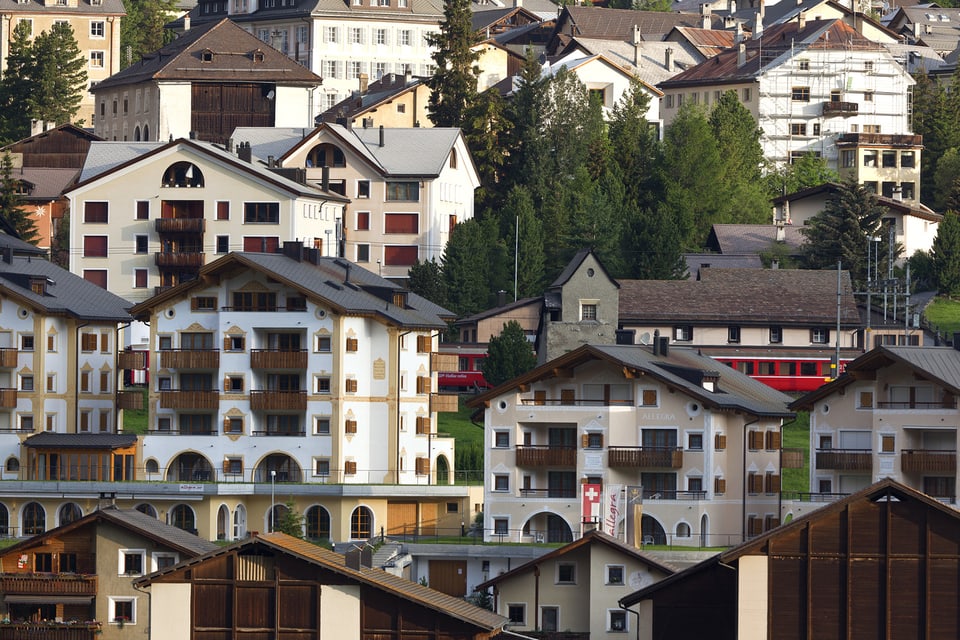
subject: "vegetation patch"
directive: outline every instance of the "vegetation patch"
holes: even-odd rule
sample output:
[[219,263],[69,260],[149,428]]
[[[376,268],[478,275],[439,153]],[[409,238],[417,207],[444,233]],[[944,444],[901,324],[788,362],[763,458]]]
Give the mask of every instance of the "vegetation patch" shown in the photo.
[[954,300],[943,297],[938,297],[932,301],[924,310],[924,316],[927,322],[939,333],[951,336],[956,332],[960,332],[960,300]]

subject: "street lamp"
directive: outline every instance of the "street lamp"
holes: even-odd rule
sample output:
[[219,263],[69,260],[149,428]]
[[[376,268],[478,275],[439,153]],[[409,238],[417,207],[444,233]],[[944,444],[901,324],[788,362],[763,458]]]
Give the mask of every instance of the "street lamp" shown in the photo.
[[271,482],[271,500],[269,520],[269,531],[273,532],[274,528],[274,524],[275,513],[274,509],[275,497],[275,486],[276,470],[270,470]]

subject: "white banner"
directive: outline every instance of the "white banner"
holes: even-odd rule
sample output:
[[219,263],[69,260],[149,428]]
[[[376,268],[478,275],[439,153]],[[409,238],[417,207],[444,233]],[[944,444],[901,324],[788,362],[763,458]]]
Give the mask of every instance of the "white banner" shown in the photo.
[[618,521],[622,518],[623,507],[622,502],[622,485],[605,485],[605,502],[604,517],[602,525],[602,531],[612,536],[616,536],[616,530]]

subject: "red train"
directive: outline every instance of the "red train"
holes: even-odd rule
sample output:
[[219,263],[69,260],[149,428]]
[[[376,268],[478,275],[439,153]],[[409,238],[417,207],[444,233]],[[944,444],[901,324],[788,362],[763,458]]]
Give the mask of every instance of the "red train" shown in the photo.
[[[788,393],[805,393],[816,389],[835,376],[832,370],[832,358],[820,355],[802,356],[780,356],[772,355],[752,356],[748,355],[733,357],[721,355],[714,356],[716,360],[741,372],[775,389]],[[840,370],[836,375],[842,373],[846,365],[852,358],[840,358]]]
[[487,389],[492,386],[484,379],[481,366],[482,360],[487,356],[485,348],[462,347],[454,345],[441,345],[440,352],[451,355],[457,355],[459,364],[457,371],[443,372],[438,372],[438,384],[441,389],[455,389],[459,390],[482,389]]

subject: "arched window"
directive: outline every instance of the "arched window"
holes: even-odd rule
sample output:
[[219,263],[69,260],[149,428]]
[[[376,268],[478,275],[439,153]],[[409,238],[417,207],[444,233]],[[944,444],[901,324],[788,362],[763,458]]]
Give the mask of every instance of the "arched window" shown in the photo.
[[225,505],[221,505],[218,511],[217,524],[217,540],[227,540],[227,532],[230,521],[230,513],[228,507]]
[[287,513],[287,507],[283,504],[274,504],[268,515],[267,530],[271,532],[276,531],[279,524]]
[[137,125],[134,130],[134,141],[140,141],[140,129],[139,125]]
[[449,166],[452,170],[457,168],[457,154],[455,149],[452,149],[450,153],[449,162]]
[[195,516],[193,511],[188,505],[180,504],[172,508],[169,515],[169,524],[186,531],[196,533]]
[[245,507],[242,505],[238,505],[235,510],[233,516],[233,538],[237,540],[245,538],[247,534],[246,526],[247,518]]
[[173,163],[168,167],[164,173],[161,187],[204,187],[204,180],[202,172],[195,164],[184,161]]
[[148,473],[159,473],[159,467],[158,462],[154,459],[148,459],[145,464],[145,471]]
[[323,143],[313,147],[308,154],[306,161],[306,167],[346,167],[345,155],[340,148],[328,143]]
[[67,503],[62,505],[58,514],[58,524],[62,526],[78,520],[82,517],[82,509],[75,503]]
[[152,505],[145,503],[141,503],[135,507],[136,510],[149,516],[154,518],[158,518],[158,514],[156,510]]
[[23,507],[21,518],[22,532],[25,535],[36,535],[44,532],[46,527],[45,522],[45,510],[38,502],[31,502]]
[[12,456],[6,460],[6,472],[19,472],[20,465],[18,458]]
[[312,506],[307,511],[305,516],[306,532],[306,538],[313,540],[329,540],[330,536],[330,516],[327,510],[321,506]]
[[366,507],[356,507],[351,516],[351,539],[367,539],[371,537],[373,519],[372,512]]
[[149,131],[149,125],[144,125],[143,132],[143,139],[144,141],[148,141],[150,140]]
[[0,536],[5,537],[9,535],[9,512],[7,508],[4,504],[0,503]]
[[676,536],[680,538],[689,538],[691,534],[690,524],[682,522],[677,524],[676,531]]

